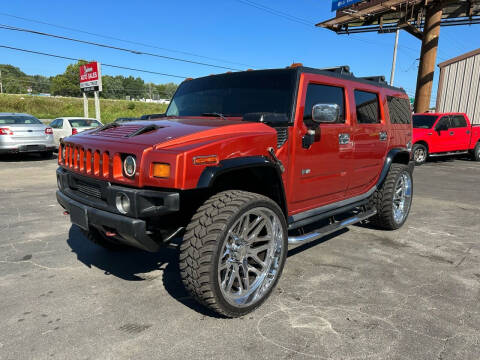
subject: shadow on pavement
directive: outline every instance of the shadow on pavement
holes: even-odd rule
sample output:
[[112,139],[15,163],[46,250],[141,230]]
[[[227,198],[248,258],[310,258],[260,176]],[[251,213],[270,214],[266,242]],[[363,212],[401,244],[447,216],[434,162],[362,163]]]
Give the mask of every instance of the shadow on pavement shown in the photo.
[[56,158],[57,157],[53,155],[49,157],[46,157],[41,154],[37,153],[25,153],[21,154],[1,154],[0,157],[0,162],[16,162],[27,161],[31,162],[46,161],[51,160]]
[[349,231],[348,228],[343,228],[331,234],[313,241],[293,248],[289,249],[287,254],[287,258],[294,256],[313,247],[323,243]]
[[157,253],[151,253],[131,248],[126,249],[122,251],[109,251],[91,242],[85,237],[77,226],[73,225],[70,229],[67,242],[73,252],[77,255],[77,259],[90,268],[93,266],[104,271],[105,275],[112,275],[127,281],[142,281],[146,279],[138,275],[157,270],[163,270],[162,280],[165,288],[171,296],[184,305],[204,315],[211,317],[220,317],[220,316],[197,303],[188,293],[183,286],[180,275],[178,253],[178,249],[165,248]]

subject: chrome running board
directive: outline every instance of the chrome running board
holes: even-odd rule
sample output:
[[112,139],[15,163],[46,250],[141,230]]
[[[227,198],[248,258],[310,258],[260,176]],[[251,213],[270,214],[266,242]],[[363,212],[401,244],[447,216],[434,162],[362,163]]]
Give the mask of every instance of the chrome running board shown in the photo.
[[292,236],[288,237],[288,245],[299,245],[307,243],[313,241],[330,234],[335,232],[348,226],[357,223],[366,219],[376,214],[377,213],[376,209],[372,209],[358,214],[354,216],[331,224],[321,228],[309,233],[297,236]]
[[429,157],[437,157],[444,156],[461,155],[467,154],[470,152],[466,151],[455,151],[453,152],[448,152],[438,153],[428,154]]

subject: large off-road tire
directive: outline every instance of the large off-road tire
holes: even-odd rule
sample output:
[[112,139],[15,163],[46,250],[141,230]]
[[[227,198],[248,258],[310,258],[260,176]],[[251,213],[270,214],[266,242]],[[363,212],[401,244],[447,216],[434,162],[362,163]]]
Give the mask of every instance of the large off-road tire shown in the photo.
[[413,192],[413,188],[412,175],[409,170],[408,166],[403,164],[393,163],[385,180],[380,188],[376,190],[371,199],[371,206],[376,207],[377,211],[376,215],[370,219],[373,225],[386,230],[394,230],[400,228],[405,222],[410,211]]
[[428,150],[426,146],[422,144],[415,144],[412,149],[414,161],[416,166],[419,166],[425,163],[428,157]]
[[106,236],[100,231],[93,227],[88,230],[81,229],[82,232],[87,239],[99,246],[111,251],[116,251],[121,250],[127,248],[127,246],[117,242],[113,239],[111,239]]
[[471,154],[474,161],[480,161],[480,142],[478,142],[473,150]]
[[182,280],[186,288],[197,301],[214,311],[226,317],[238,317],[253,311],[265,301],[274,289],[283,270],[287,251],[287,227],[284,214],[276,203],[267,197],[254,193],[235,190],[218,193],[207,200],[196,212],[187,228],[180,250],[180,271]]

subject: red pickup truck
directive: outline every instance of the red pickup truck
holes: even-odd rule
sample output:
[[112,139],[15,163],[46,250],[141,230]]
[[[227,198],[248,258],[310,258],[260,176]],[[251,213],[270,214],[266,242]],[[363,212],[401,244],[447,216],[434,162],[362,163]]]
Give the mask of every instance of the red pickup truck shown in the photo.
[[112,124],[64,139],[59,150],[58,186],[57,199],[71,219],[91,241],[109,249],[121,244],[155,252],[166,246],[178,245],[180,274],[186,288],[200,303],[225,316],[241,316],[260,306],[274,289],[284,266],[289,245],[305,244],[352,224],[365,220],[383,229],[396,230],[405,223],[411,206],[413,162],[411,158],[412,124],[408,97],[403,89],[388,86],[381,77],[359,78],[352,75],[347,67],[316,69],[296,65],[282,69],[236,72],[186,80],[179,86],[165,114],[155,119]]
[[421,165],[427,160],[428,156],[438,156],[462,154],[466,154],[470,153],[474,160],[480,161],[480,125],[472,125],[467,115],[463,113],[422,113],[413,115],[413,152],[416,165]]

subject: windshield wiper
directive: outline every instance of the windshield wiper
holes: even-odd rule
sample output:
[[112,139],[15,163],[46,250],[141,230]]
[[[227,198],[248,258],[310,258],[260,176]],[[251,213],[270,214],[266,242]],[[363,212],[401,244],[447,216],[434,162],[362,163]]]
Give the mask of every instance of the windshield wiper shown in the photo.
[[202,113],[202,116],[213,116],[222,118],[223,120],[227,120],[224,114],[216,112],[208,112],[206,113]]

